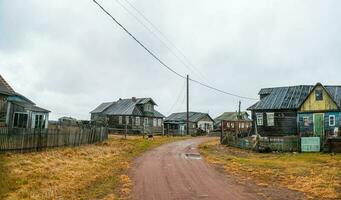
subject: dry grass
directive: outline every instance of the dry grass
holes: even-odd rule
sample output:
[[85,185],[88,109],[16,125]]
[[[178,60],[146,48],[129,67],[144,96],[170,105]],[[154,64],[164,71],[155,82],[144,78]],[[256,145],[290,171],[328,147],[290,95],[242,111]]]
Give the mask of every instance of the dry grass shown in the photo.
[[165,143],[177,140],[184,139],[179,137],[157,137],[153,140],[147,140],[140,137],[129,137],[126,141],[120,137],[111,136],[107,141],[94,145],[83,146],[78,148],[62,148],[49,150],[44,152],[21,154],[6,154],[0,155],[0,199],[14,200],[21,199],[104,199],[108,200],[117,199],[124,199],[129,197],[133,183],[127,175],[127,172],[133,159],[142,153],[152,148]]
[[265,154],[255,153],[239,149],[221,145],[216,141],[200,145],[200,151],[209,163],[211,163],[223,166],[226,172],[240,177],[245,181],[252,179],[260,186],[266,187],[268,185],[273,184],[277,185],[305,193],[307,198],[318,199],[341,199],[341,154],[336,154],[304,153],[300,154],[290,153],[281,153]]

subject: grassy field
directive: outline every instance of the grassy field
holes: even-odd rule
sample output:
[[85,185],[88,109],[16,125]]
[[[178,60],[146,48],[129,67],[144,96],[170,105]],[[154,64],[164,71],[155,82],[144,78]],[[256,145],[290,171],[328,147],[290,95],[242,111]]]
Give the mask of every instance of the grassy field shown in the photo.
[[15,154],[9,153],[0,155],[0,199],[14,200],[21,199],[108,199],[126,199],[130,194],[132,182],[127,175],[128,170],[133,159],[142,153],[152,148],[162,144],[178,140],[185,139],[180,137],[157,137],[153,140],[147,140],[140,137],[130,137],[126,140],[116,136],[110,136],[109,140],[95,145],[89,145],[76,148],[63,148],[53,149],[42,152],[22,154]]
[[333,155],[329,154],[311,153],[293,154],[295,153],[280,153],[262,154],[225,146],[218,143],[218,141],[215,141],[200,145],[200,150],[202,154],[208,162],[224,168],[225,172],[238,176],[245,182],[251,179],[256,182],[257,185],[265,187],[273,184],[302,192],[306,195],[308,199],[341,199],[341,154]]

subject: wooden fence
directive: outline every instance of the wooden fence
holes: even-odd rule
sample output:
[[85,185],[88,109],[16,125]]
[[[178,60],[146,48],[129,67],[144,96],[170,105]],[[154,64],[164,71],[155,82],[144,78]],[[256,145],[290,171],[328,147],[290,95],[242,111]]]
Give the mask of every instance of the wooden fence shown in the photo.
[[102,141],[108,139],[108,132],[106,128],[93,128],[89,129],[81,128],[73,128],[51,129],[29,129],[7,128],[0,128],[0,152],[9,151],[27,152],[28,151],[39,151],[47,148],[60,147],[75,146],[79,146],[85,144],[91,144]]

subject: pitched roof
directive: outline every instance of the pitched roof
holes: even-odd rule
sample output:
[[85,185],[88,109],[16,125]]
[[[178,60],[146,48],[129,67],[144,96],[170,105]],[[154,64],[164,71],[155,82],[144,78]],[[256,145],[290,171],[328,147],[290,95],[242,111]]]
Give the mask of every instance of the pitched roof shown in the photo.
[[[169,116],[164,120],[167,121],[175,121],[179,122],[186,121],[187,119],[187,114],[186,112],[182,112],[180,113],[174,113]],[[209,116],[210,115],[206,113],[194,112],[189,112],[189,121],[192,122],[197,122],[201,120],[203,118],[208,116],[213,122],[213,119]]]
[[248,113],[246,112],[241,112],[241,118],[239,118],[239,113],[237,112],[226,112],[224,113],[218,117],[213,120],[216,122],[218,122],[222,120],[229,121],[253,121],[248,117]]
[[[103,103],[91,112],[93,114],[97,113],[101,113],[107,115],[137,115],[142,116],[145,114],[136,106],[139,105],[144,104],[150,102],[155,105],[156,105],[154,101],[150,98],[133,98],[129,99],[119,99],[119,100],[115,102],[111,102]],[[150,115],[153,117],[164,117],[162,114],[155,110],[153,111],[155,112]]]
[[37,106],[33,104],[31,104],[24,102],[11,102],[18,105],[22,107],[27,110],[37,112],[46,113],[50,112],[50,111]]
[[0,93],[3,94],[10,95],[15,93],[12,87],[8,84],[4,78],[0,75]]
[[[248,110],[269,110],[290,109],[288,110],[294,109],[294,110],[298,109],[308,96],[315,86],[313,85],[302,85],[298,86],[283,87],[269,88],[265,88],[260,90],[259,95],[267,95],[255,104],[248,108]],[[329,94],[338,105],[340,108],[341,104],[341,86],[324,86]]]
[[89,113],[94,113],[92,114],[96,113],[100,113],[104,111],[106,109],[111,105],[114,103],[112,102],[105,102],[107,103],[103,103],[101,104],[92,111]]

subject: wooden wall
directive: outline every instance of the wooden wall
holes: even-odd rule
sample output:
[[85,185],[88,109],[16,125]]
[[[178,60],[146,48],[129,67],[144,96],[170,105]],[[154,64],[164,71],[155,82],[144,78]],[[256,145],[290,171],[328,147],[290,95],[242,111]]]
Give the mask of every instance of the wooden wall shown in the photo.
[[[300,109],[301,112],[320,111],[331,110],[337,110],[338,108],[334,101],[333,101],[322,86],[317,86],[308,97],[306,101],[303,104]],[[315,91],[317,90],[322,90],[323,92],[323,100],[321,101],[316,101],[315,95]]]
[[[255,132],[255,128],[257,128],[257,132],[262,136],[294,136],[298,134],[297,129],[297,112],[292,110],[262,110],[258,111],[252,111],[252,119],[254,119],[254,123],[257,127],[253,126],[253,132]],[[267,117],[266,113],[274,113],[274,122],[275,122],[274,126],[268,126],[267,121]],[[256,125],[257,123],[256,113],[261,113],[263,116],[263,125],[261,126]]]

